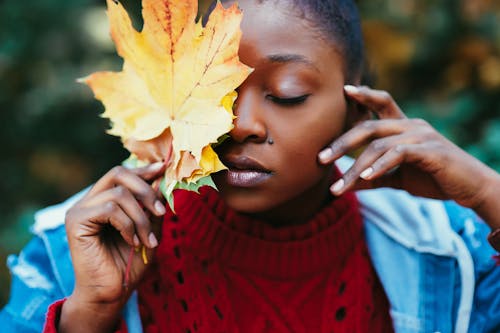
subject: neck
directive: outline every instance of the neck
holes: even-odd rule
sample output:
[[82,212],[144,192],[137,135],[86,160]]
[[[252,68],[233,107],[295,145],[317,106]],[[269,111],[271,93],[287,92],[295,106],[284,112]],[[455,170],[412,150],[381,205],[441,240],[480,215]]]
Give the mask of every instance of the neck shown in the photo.
[[331,195],[329,191],[329,187],[331,182],[331,175],[322,179],[314,186],[305,191],[295,198],[284,203],[268,211],[248,215],[264,222],[276,228],[305,224],[331,200]]

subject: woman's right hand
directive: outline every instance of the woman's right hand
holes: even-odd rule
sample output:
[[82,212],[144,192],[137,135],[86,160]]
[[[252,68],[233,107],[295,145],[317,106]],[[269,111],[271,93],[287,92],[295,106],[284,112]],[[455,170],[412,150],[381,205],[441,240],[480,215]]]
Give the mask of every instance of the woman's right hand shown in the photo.
[[[132,252],[131,249],[145,246],[147,255],[150,259],[153,250],[158,244],[158,237],[153,230],[152,219],[162,217],[166,210],[159,193],[153,189],[150,183],[162,175],[164,163],[156,163],[146,167],[135,169],[128,169],[119,166],[114,168],[102,177],[81,200],[76,203],[66,214],[66,228],[75,274],[75,288],[72,294],[63,305],[59,326],[60,332],[104,332],[112,330],[119,320],[120,311],[139,282],[146,268],[141,252]],[[132,259],[128,268],[129,255],[132,253]],[[155,223],[159,227],[161,223]]]

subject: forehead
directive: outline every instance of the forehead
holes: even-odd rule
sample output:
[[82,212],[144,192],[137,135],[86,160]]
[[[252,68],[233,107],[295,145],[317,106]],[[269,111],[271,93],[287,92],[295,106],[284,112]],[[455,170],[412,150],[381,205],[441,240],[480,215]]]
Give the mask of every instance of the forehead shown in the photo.
[[290,54],[299,55],[313,63],[319,68],[342,67],[340,55],[330,41],[326,41],[311,21],[303,18],[299,11],[287,0],[241,0],[237,3],[244,13],[241,27],[243,33],[241,47],[245,51],[242,58],[246,57],[250,54],[254,56],[267,57],[274,55],[283,55]]

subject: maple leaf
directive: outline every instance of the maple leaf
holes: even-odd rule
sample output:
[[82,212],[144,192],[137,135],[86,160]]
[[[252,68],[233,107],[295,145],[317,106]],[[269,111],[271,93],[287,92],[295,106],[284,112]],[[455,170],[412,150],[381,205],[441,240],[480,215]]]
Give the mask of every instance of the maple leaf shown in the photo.
[[119,1],[107,0],[111,34],[119,55],[124,59],[122,72],[101,72],[95,73],[81,80],[91,87],[97,99],[101,100],[105,107],[104,117],[109,118],[112,125],[108,133],[121,137],[125,147],[140,160],[146,162],[167,161],[165,176],[165,196],[169,195],[179,183],[194,183],[225,167],[210,146],[231,129],[234,117],[232,107],[236,96],[235,89],[250,75],[251,69],[239,61],[238,50],[241,34],[240,23],[243,15],[235,4],[226,10],[219,2],[211,14],[206,25],[196,21],[198,0],[142,0],[144,25],[142,31],[135,30],[127,13]]

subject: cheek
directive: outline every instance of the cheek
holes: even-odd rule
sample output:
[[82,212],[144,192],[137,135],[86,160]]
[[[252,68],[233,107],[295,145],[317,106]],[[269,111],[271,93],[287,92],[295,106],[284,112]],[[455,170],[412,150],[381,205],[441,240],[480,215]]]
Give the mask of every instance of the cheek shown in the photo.
[[[309,161],[316,162],[316,156],[323,148],[332,142],[343,133],[346,123],[346,105],[342,97],[341,101],[333,104],[331,99],[315,101],[316,103],[309,105],[307,109],[292,115],[285,121],[274,121],[273,124],[279,124],[270,130],[270,134],[274,132],[281,144],[279,148],[287,153],[288,158],[303,161]],[[325,107],[325,105],[333,105],[329,107]]]
[[[326,178],[330,176],[331,166],[323,166],[318,163],[317,156],[320,151],[342,133],[346,120],[345,103],[341,102],[334,104],[329,97],[328,101],[318,100],[314,103],[310,103],[305,110],[284,110],[267,113],[268,132],[275,142],[273,146],[257,145],[261,148],[267,146],[265,153],[259,150],[261,157],[272,168],[276,175],[270,183],[260,189],[252,190],[238,189],[227,187],[216,178],[216,182],[229,206],[238,211],[250,213],[264,211],[282,204],[314,187]],[[325,105],[334,105],[331,107],[325,107]]]
[[330,100],[330,104],[325,104],[332,106],[321,109],[318,107],[317,117],[313,126],[315,134],[314,135],[314,140],[319,146],[320,150],[331,143],[345,131],[347,120],[347,106],[343,95],[342,95],[335,99],[336,103]]
[[336,139],[342,133],[345,126],[346,116],[345,107],[340,102],[338,106],[327,108],[322,103],[323,109],[311,107],[307,110],[307,116],[301,117],[297,116],[290,123],[286,131],[280,129],[280,137],[276,138],[276,148],[283,153],[278,155],[280,155],[280,174],[282,182],[282,186],[301,191],[330,175],[331,166],[319,165],[317,157],[318,153],[325,147]]

